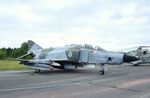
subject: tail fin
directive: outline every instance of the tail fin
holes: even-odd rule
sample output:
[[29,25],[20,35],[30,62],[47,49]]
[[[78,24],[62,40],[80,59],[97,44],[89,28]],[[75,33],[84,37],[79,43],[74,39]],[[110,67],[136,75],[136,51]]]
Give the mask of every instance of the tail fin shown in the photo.
[[28,53],[32,53],[34,50],[38,50],[43,48],[31,40],[28,40],[28,50],[29,48]]

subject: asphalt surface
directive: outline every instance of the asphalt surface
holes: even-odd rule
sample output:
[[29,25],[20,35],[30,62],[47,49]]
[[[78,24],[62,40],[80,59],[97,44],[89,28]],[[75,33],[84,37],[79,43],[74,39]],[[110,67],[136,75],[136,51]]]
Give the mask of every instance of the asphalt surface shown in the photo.
[[150,65],[146,65],[134,67],[129,65],[124,65],[119,66],[117,65],[112,65],[108,66],[107,64],[108,69],[105,75],[101,76],[99,76],[98,72],[98,68],[91,69],[83,68],[79,68],[78,70],[70,71],[64,72],[66,71],[59,70],[47,71],[39,73],[34,73],[31,71],[12,71],[0,72],[0,98],[150,98]]

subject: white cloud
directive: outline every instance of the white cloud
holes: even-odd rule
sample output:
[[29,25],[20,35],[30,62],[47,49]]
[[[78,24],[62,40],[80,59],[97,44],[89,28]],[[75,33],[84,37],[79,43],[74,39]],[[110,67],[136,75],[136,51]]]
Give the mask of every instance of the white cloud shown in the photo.
[[43,7],[47,9],[54,10],[61,10],[66,7],[71,5],[75,2],[70,2],[70,0],[43,0],[45,1],[39,0],[39,2],[38,3]]
[[[114,49],[131,46],[137,45],[146,44],[150,41],[148,37],[150,33],[150,18],[149,20],[150,14],[150,8],[148,3],[144,3],[147,1],[141,1],[137,0],[137,2],[128,0],[120,2],[117,0],[58,0],[35,0],[37,1],[32,0],[28,1],[28,0],[23,2],[19,1],[13,2],[5,2],[0,4],[0,34],[4,36],[0,36],[1,41],[0,42],[0,47],[18,47],[23,42],[29,39],[33,40],[38,43],[43,47],[56,46],[61,46],[67,44],[77,43],[81,44],[85,43],[97,45],[101,46],[107,49]],[[12,43],[14,44],[9,44]]]
[[133,2],[132,2],[124,6],[123,7],[121,13],[125,16],[130,16],[136,14],[137,10],[138,12],[138,7],[137,3]]

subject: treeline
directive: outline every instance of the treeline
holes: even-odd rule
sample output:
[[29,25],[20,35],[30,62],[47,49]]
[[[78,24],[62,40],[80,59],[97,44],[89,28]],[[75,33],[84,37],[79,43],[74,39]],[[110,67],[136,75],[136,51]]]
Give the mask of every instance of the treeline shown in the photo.
[[16,58],[23,55],[27,53],[28,49],[28,45],[27,42],[23,42],[25,43],[22,43],[20,48],[9,48],[11,47],[7,48],[1,48],[0,51],[0,59],[14,58]]

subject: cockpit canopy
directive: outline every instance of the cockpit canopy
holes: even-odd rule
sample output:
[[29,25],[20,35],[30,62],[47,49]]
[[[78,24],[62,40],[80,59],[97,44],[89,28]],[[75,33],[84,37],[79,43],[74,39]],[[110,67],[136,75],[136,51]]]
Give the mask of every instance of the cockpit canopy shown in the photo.
[[74,44],[70,44],[72,45],[66,45],[68,46],[76,48],[83,48],[96,50],[101,51],[107,51],[102,48],[98,46],[91,45],[87,44],[82,45],[78,44],[80,45]]

